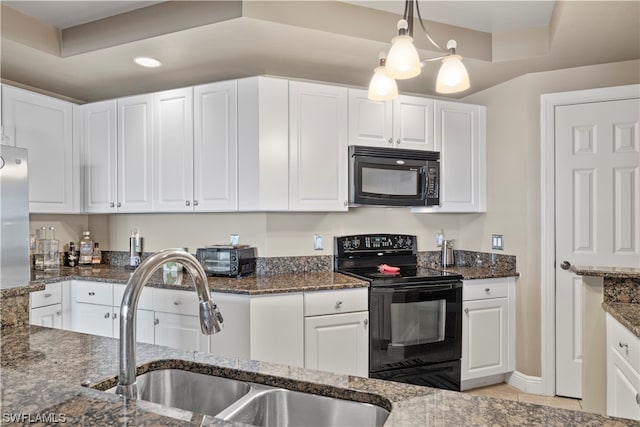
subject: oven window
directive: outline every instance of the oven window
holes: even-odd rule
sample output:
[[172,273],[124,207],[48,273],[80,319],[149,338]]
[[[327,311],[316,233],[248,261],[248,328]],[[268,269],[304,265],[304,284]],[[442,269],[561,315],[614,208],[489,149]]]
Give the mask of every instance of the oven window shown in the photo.
[[389,345],[393,347],[402,347],[444,341],[445,337],[445,329],[446,299],[406,303],[390,303],[391,327],[391,342]]
[[364,193],[397,196],[414,196],[418,194],[419,170],[374,168],[363,166],[361,170],[362,176],[361,191]]

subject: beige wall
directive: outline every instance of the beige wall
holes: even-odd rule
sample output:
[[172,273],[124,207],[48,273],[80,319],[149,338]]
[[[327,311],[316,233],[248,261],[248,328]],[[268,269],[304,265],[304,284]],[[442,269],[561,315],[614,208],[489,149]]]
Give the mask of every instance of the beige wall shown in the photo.
[[459,240],[467,247],[487,250],[490,234],[500,232],[505,234],[505,253],[517,255],[517,268],[521,275],[517,283],[516,330],[516,369],[526,375],[541,376],[541,290],[540,262],[541,256],[540,202],[541,196],[541,159],[540,98],[542,94],[640,83],[640,60],[590,66],[525,75],[468,97],[464,101],[487,105],[487,166],[488,210],[485,215],[461,217]]

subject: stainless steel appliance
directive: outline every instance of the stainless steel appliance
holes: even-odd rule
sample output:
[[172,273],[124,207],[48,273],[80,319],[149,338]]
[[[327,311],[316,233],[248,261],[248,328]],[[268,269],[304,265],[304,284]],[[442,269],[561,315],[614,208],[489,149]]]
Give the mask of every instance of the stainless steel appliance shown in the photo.
[[439,153],[428,151],[358,146],[349,146],[349,200],[352,205],[416,206],[432,206],[440,204],[440,180]]
[[462,276],[452,273],[417,267],[417,237],[412,235],[368,234],[336,237],[334,241],[334,269],[339,272],[370,281],[369,294],[369,377],[455,390],[460,390],[460,379],[462,339]]
[[455,265],[455,261],[453,247],[453,240],[442,240],[441,257],[441,265],[444,267],[450,267]]
[[198,248],[196,252],[196,257],[203,267],[207,275],[214,276],[234,276],[236,277],[245,276],[254,272],[256,265],[255,256],[256,258],[256,248],[244,245],[211,245],[204,248]]
[[29,246],[29,217],[27,149],[19,148],[0,144],[0,282],[0,288],[7,288],[28,285],[30,281]]

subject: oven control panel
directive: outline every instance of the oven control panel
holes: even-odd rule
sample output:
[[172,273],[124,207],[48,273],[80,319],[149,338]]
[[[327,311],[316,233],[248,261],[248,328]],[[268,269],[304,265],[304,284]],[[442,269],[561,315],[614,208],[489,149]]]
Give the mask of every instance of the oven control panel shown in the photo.
[[367,253],[373,251],[383,251],[387,253],[402,253],[413,252],[417,250],[417,241],[416,236],[412,235],[388,234],[368,234],[366,235],[356,235],[335,237],[334,254],[339,256],[341,254]]

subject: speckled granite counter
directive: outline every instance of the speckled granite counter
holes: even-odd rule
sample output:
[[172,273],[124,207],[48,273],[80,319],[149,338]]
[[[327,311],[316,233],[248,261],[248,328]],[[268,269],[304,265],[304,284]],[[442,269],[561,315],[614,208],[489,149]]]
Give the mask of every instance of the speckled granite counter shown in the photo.
[[604,277],[626,279],[640,279],[640,268],[624,267],[609,267],[587,266],[571,266],[571,271],[580,276],[589,276]]
[[[142,401],[123,402],[119,396],[79,386],[85,380],[95,383],[115,376],[118,370],[118,340],[53,329],[32,326],[24,328],[9,328],[2,331],[1,342],[2,424],[27,424],[31,421],[44,421],[38,425],[51,425],[59,421],[72,425],[185,425],[233,425],[211,417],[184,411],[179,411]],[[138,366],[144,366],[140,372],[161,367],[176,367],[336,397],[341,397],[376,404],[391,410],[385,426],[466,426],[473,425],[510,426],[514,425],[539,426],[637,426],[637,422],[572,411],[403,384],[343,375],[337,375],[287,366],[225,358],[197,352],[187,352],[153,345],[137,344]]]
[[[258,295],[257,294],[296,292],[351,288],[369,286],[367,282],[330,271],[324,272],[310,272],[268,275],[252,275],[240,278],[208,277],[209,286],[212,291],[219,292]],[[89,267],[62,267],[59,273],[52,274],[34,273],[32,284],[41,283],[49,283],[67,280],[75,280],[96,281],[116,283],[127,283],[133,271],[120,267],[101,266],[97,268]],[[159,272],[149,281],[148,286],[176,289],[191,289],[192,285],[189,273],[184,273],[182,283],[173,285],[164,283]]]
[[640,338],[640,304],[620,303],[603,303],[601,307],[624,326]]

